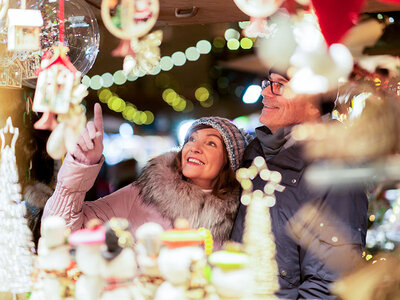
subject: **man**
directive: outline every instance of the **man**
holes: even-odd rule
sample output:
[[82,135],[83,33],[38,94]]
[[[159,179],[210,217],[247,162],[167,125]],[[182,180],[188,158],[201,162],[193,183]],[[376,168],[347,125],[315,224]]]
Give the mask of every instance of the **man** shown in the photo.
[[[270,71],[269,78],[263,81],[263,108],[259,119],[263,126],[256,129],[256,138],[249,145],[244,154],[243,165],[248,167],[256,156],[264,156],[270,170],[279,171],[282,176],[281,184],[285,186],[285,191],[275,193],[277,200],[275,206],[270,209],[272,228],[275,237],[276,249],[276,259],[278,264],[280,289],[276,296],[287,299],[334,299],[330,291],[330,286],[340,275],[350,270],[361,260],[362,248],[365,244],[367,225],[367,214],[368,202],[365,193],[359,190],[313,190],[302,176],[309,162],[304,158],[302,147],[291,138],[291,130],[295,124],[320,121],[322,112],[321,104],[301,96],[286,97],[284,91],[288,82],[287,75]],[[232,239],[241,242],[245,224],[246,207],[241,204],[232,233]],[[254,189],[263,190],[265,183],[258,177],[253,180]]]

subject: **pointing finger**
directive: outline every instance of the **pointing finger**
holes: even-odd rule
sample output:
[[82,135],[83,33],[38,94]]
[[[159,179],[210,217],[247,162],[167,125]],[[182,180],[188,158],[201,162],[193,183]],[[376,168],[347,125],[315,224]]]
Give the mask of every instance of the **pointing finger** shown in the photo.
[[103,121],[101,105],[98,103],[96,103],[94,107],[94,123],[97,131],[101,132],[103,135]]

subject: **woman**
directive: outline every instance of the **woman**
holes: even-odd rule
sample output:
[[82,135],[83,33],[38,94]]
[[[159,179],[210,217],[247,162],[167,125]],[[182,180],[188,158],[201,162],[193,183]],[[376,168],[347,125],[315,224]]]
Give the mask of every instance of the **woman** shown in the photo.
[[251,138],[248,134],[240,130],[232,123],[226,119],[215,117],[202,118],[194,122],[188,133],[181,151],[172,151],[161,155],[150,160],[137,181],[107,196],[96,201],[84,202],[85,194],[93,184],[101,166],[104,161],[102,140],[103,132],[101,109],[100,104],[95,104],[94,122],[89,122],[79,141],[76,149],[72,155],[68,154],[59,172],[56,190],[46,205],[43,217],[50,215],[58,215],[64,218],[72,231],[82,228],[91,218],[98,218],[104,222],[115,216],[129,219],[134,231],[142,224],[150,221],[160,223],[164,229],[172,229],[174,220],[179,217],[187,219],[193,228],[203,227],[209,229],[218,245],[229,238],[239,203],[239,188],[234,172],[239,166],[244,150]]

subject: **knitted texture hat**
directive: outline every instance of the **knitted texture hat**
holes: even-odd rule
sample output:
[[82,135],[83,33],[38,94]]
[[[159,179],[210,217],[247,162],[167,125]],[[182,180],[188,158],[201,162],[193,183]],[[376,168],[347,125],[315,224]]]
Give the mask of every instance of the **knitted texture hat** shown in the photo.
[[[188,131],[188,133],[191,132],[194,127],[200,124],[208,125],[217,130],[221,135],[224,141],[228,154],[231,166],[234,172],[240,167],[241,160],[245,149],[250,142],[254,138],[242,129],[237,128],[231,121],[225,118],[217,117],[203,117],[193,122],[191,126]],[[186,143],[189,137],[190,136],[186,136],[185,143]]]

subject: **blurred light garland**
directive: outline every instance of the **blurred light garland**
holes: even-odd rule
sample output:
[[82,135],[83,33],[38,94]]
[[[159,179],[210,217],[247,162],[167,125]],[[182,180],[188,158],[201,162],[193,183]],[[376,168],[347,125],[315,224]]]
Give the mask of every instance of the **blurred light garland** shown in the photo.
[[[244,37],[240,38],[240,32],[233,28],[229,28],[225,30],[224,37],[218,37],[214,38],[212,43],[207,40],[199,40],[195,46],[188,47],[185,51],[176,51],[170,56],[164,56],[160,58],[160,63],[153,68],[147,75],[156,75],[163,71],[169,71],[175,67],[184,65],[188,61],[197,61],[202,55],[209,54],[214,47],[220,50],[226,46],[230,50],[237,50],[240,48],[247,50],[252,49],[255,39]],[[113,84],[122,85],[129,81],[134,81],[141,77],[145,76],[146,72],[140,71],[135,74],[126,75],[122,70],[118,70],[112,74],[108,72],[101,75],[95,75],[91,77],[84,75],[81,82],[93,90],[99,90],[103,88],[110,88]],[[249,23],[244,22],[239,22],[239,27],[241,28]]]
[[116,112],[120,112],[122,114],[123,118],[137,125],[148,125],[154,122],[154,114],[148,110],[144,111],[138,110],[135,105],[122,99],[116,94],[107,88],[98,91],[98,95],[100,102],[104,103],[112,110]]

